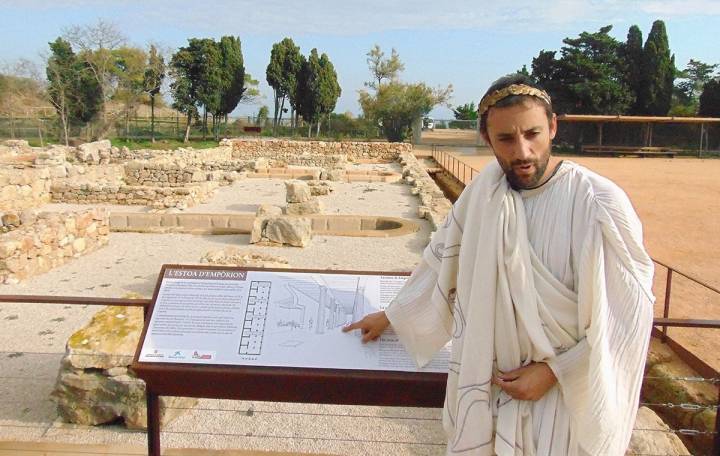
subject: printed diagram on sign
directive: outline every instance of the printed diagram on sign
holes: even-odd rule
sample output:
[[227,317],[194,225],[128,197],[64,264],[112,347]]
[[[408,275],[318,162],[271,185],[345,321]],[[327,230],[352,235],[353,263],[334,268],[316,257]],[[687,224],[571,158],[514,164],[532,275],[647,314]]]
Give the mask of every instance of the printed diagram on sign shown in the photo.
[[271,282],[267,281],[251,281],[246,310],[242,328],[240,345],[238,353],[242,355],[260,355],[262,350],[262,345],[264,334],[268,308],[270,298]]
[[372,310],[366,295],[366,277],[314,275],[308,275],[301,278],[285,278],[271,282],[265,281],[251,281],[242,329],[239,355],[263,355],[263,344],[270,344],[285,349],[293,349],[298,348],[311,341],[318,343],[318,337],[334,332],[346,324],[359,319]]
[[278,333],[284,333],[287,337],[281,338],[280,345],[284,347],[297,347],[301,345],[308,339],[337,329],[364,316],[368,309],[364,277],[338,277],[314,276],[306,280],[289,280],[284,284],[283,291],[287,292],[286,296],[277,300],[276,315],[273,330]]

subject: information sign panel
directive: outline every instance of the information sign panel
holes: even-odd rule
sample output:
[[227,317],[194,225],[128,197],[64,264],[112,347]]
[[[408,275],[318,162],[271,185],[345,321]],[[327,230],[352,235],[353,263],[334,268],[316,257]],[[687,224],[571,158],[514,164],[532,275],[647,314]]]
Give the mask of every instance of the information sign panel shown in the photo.
[[165,266],[159,281],[150,318],[138,357],[139,363],[166,363],[289,367],[367,370],[447,372],[449,349],[442,350],[425,368],[418,369],[390,328],[376,343],[361,344],[359,331],[342,333],[343,326],[367,314],[386,307],[406,281],[407,276],[389,273],[368,273],[274,270],[247,270],[236,268]]

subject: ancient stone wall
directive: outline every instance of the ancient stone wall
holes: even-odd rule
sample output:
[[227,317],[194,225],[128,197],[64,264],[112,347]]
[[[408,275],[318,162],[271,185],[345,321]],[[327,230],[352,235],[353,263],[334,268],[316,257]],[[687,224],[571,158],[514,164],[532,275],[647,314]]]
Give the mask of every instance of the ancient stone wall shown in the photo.
[[77,212],[60,213],[48,212],[30,215],[26,212],[20,225],[11,231],[0,235],[0,283],[15,283],[28,277],[43,273],[66,262],[71,259],[90,252],[107,243],[109,231],[109,217],[106,211],[99,208]]
[[181,158],[164,158],[152,160],[137,160],[126,163],[124,167],[125,181],[127,185],[138,185],[160,187],[181,187],[196,183],[211,181],[229,182],[239,179],[241,174],[247,167],[247,162],[238,160],[223,159],[219,160],[207,160],[193,163]]
[[421,204],[418,208],[418,216],[429,220],[434,230],[437,230],[444,220],[453,205],[445,196],[443,192],[437,185],[414,155],[408,152],[401,155],[400,162],[403,167],[403,177],[405,182],[414,187],[411,192],[419,197]]
[[401,143],[373,142],[337,142],[315,141],[295,141],[289,140],[244,138],[242,139],[225,140],[220,144],[232,146],[232,158],[251,159],[262,157],[276,161],[276,165],[284,164],[306,166],[317,166],[328,169],[343,168],[347,160],[351,161],[364,160],[391,161],[397,160],[402,152],[410,152],[412,148],[411,144]]
[[35,168],[18,165],[18,168],[10,166],[0,168],[0,210],[4,211],[13,210],[19,210],[44,204],[50,201],[51,172],[49,167]]
[[196,205],[207,200],[218,186],[218,182],[198,182],[184,187],[164,187],[142,186],[65,183],[55,184],[51,188],[52,201],[57,203],[96,204],[110,204],[143,205],[150,206],[157,209],[172,208],[182,209]]

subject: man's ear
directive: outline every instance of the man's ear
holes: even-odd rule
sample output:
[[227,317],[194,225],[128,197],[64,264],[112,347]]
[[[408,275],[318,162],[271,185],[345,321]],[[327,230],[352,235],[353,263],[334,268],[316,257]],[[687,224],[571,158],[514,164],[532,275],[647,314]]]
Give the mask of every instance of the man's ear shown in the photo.
[[557,132],[557,116],[554,112],[553,114],[549,124],[549,130],[550,138],[552,141],[555,137]]

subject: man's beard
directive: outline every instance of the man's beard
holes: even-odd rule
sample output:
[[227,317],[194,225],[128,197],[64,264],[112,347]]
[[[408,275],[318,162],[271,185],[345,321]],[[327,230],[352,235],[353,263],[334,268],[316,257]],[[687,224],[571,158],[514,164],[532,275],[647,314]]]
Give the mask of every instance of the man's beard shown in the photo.
[[[545,173],[549,162],[549,153],[543,161],[535,159],[536,160],[516,160],[510,163],[509,165],[503,164],[502,168],[506,175],[508,181],[511,187],[516,190],[533,188],[539,185],[541,180]],[[530,177],[520,177],[515,171],[515,167],[520,166],[530,164],[534,165],[535,171]]]

